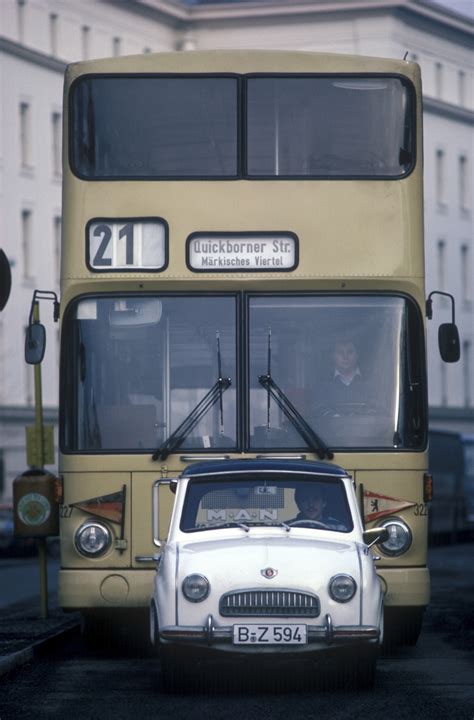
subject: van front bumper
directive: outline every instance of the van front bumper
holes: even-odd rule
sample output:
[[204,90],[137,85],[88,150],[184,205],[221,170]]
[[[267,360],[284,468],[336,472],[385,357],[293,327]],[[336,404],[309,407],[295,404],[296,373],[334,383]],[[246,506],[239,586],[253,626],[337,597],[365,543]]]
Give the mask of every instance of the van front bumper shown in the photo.
[[[378,642],[380,638],[380,629],[376,626],[348,625],[334,626],[330,614],[326,614],[324,624],[320,626],[307,626],[307,644],[313,644],[317,643],[327,646],[341,642],[345,643]],[[233,636],[233,626],[215,626],[213,615],[208,615],[205,626],[167,626],[160,629],[160,638],[166,642],[199,643],[203,642],[209,646],[222,643],[231,643]],[[288,645],[284,646],[293,652],[302,646]],[[282,649],[281,645],[265,645],[265,647],[272,647],[276,649]],[[252,647],[262,647],[260,644]]]

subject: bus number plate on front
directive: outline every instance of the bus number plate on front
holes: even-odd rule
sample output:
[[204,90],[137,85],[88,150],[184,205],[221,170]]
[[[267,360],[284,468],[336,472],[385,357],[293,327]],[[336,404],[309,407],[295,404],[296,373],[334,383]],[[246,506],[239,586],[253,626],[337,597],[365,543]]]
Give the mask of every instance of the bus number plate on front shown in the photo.
[[285,645],[307,644],[307,626],[302,624],[268,625],[251,625],[233,625],[233,643],[238,644]]
[[138,271],[156,271],[165,269],[167,262],[167,224],[159,218],[137,220],[133,219],[115,220],[95,219],[88,223],[87,232],[87,262],[90,269],[97,272]]

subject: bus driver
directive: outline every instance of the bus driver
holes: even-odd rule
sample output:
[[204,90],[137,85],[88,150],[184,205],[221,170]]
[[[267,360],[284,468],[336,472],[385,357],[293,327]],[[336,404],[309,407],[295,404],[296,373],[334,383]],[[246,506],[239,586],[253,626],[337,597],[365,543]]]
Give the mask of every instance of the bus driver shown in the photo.
[[358,362],[359,360],[358,353],[355,344],[349,339],[341,338],[335,342],[333,357],[334,361],[334,381],[347,387],[351,386],[354,382],[355,386],[361,379],[361,374]]

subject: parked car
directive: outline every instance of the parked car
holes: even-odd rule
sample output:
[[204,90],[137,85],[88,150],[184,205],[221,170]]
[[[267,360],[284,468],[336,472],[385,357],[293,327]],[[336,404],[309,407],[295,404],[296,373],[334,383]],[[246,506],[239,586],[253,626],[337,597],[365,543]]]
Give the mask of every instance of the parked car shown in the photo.
[[0,504],[0,553],[6,554],[14,547],[15,543],[14,531],[13,512],[12,506],[7,504]]
[[[177,493],[168,538],[158,562],[150,611],[150,632],[152,643],[159,648],[165,689],[173,691],[192,681],[196,659],[238,664],[243,658],[305,663],[317,673],[325,669],[327,658],[336,659],[336,672],[352,675],[358,686],[370,687],[374,683],[377,655],[383,636],[383,592],[368,545],[388,539],[385,528],[375,528],[364,532],[353,482],[342,468],[321,462],[265,459],[212,461],[190,465],[170,487]],[[154,505],[154,536],[159,544],[159,494],[164,481],[156,481]]]
[[462,434],[464,462],[464,490],[466,498],[466,526],[470,537],[474,538],[474,435],[468,434]]
[[[12,503],[0,503],[0,556],[18,556],[22,557],[35,555],[37,552],[37,540],[34,538],[20,537],[15,535],[14,530],[14,511]],[[55,537],[46,537],[46,543],[47,553],[49,557],[57,559],[59,556],[59,538]]]
[[429,434],[429,466],[433,479],[433,497],[429,512],[429,535],[431,543],[452,542],[474,538],[474,436],[451,431],[431,430]]

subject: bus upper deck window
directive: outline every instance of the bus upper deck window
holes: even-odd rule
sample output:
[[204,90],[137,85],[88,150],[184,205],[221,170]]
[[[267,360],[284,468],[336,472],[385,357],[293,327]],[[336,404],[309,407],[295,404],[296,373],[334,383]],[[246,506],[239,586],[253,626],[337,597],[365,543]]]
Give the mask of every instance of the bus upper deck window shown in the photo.
[[89,179],[116,178],[130,179],[198,177],[231,177],[237,175],[237,125],[238,113],[237,78],[227,76],[125,76],[115,75],[110,77],[86,76],[77,81],[71,91],[71,131],[70,160],[73,171],[81,177]]
[[414,159],[414,111],[411,88],[398,77],[342,76],[292,76],[270,77],[261,76],[248,80],[248,152],[247,163],[249,176],[288,177],[400,177],[406,175],[412,167]]

